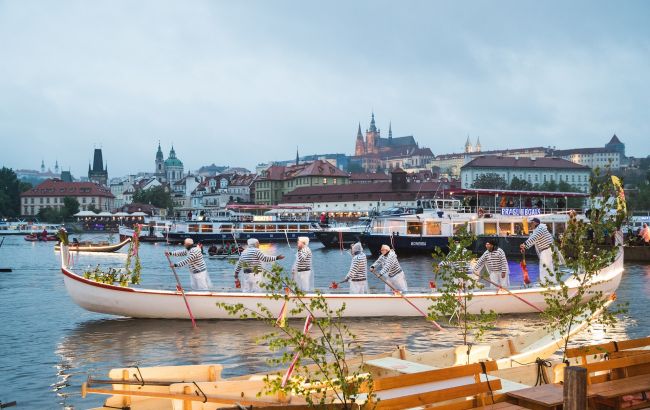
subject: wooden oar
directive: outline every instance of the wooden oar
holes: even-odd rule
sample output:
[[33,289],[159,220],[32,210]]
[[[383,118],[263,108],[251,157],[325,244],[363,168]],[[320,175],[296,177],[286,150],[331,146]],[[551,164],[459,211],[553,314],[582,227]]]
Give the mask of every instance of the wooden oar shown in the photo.
[[183,298],[194,328],[198,327],[197,326],[193,315],[187,299],[185,293],[178,276],[175,270],[173,263],[172,263],[168,253],[166,251],[164,255],[168,258],[169,265],[175,277],[177,283],[178,289],[181,293]]
[[502,287],[489,279],[485,277],[479,276],[479,278],[497,287],[498,289],[506,291],[506,292],[523,302],[532,307],[541,313],[545,312],[544,311],[538,307],[527,301],[526,300],[507,289]]
[[432,322],[436,328],[440,331],[445,331],[436,321],[429,318],[428,315],[419,308],[409,299],[400,291],[395,288],[380,275],[378,275],[373,269],[372,273],[385,284],[392,289],[394,293],[400,296],[423,316],[428,320]]

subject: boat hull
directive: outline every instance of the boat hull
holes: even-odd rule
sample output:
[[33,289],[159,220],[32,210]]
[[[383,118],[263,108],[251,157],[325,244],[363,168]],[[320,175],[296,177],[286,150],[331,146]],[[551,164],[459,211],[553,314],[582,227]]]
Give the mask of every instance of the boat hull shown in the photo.
[[[83,308],[94,312],[122,316],[140,318],[183,319],[189,317],[181,293],[174,291],[131,288],[103,284],[88,280],[76,274],[62,264],[62,270],[65,286],[73,301]],[[417,316],[421,314],[400,296],[392,294],[337,294],[323,294],[331,310],[337,310],[345,304],[344,316],[349,317],[402,317]],[[283,304],[283,300],[275,300],[268,295],[259,293],[192,291],[185,293],[195,317],[199,319],[236,319],[221,308],[217,307],[215,303],[242,304],[246,309],[259,310],[258,304],[262,304],[272,312],[279,315]],[[542,288],[528,288],[526,289],[512,289],[513,293],[526,301],[526,303],[506,291],[483,291],[474,293],[468,310],[473,313],[492,310],[501,314],[521,314],[538,312],[532,305],[541,309],[546,308]],[[623,271],[623,256],[621,252],[615,262],[603,270],[591,290],[607,295],[614,293],[620,282]],[[408,299],[421,310],[426,312],[436,298],[440,297],[440,293],[414,293],[407,295]],[[316,295],[309,294],[305,296],[307,302]],[[288,312],[295,302],[291,300]],[[62,261],[68,260],[62,255]],[[577,285],[568,283],[569,287]]]
[[[305,236],[314,239],[315,237],[313,232],[262,232],[258,233],[254,232],[236,232],[236,241],[246,241],[251,238],[257,239],[262,243],[278,242],[295,241],[301,236]],[[182,243],[186,238],[190,238],[196,243],[219,243],[233,241],[233,233],[179,233],[169,232],[167,239],[168,243],[178,244]]]
[[[130,238],[126,238],[126,239],[117,244],[110,245],[85,246],[81,245],[77,246],[72,244],[69,245],[69,250],[73,252],[99,252],[108,253],[115,252],[119,250],[132,240]],[[60,245],[55,245],[55,251],[60,251]]]
[[327,248],[340,248],[342,243],[343,248],[349,248],[353,244],[357,242],[361,241],[361,237],[364,232],[354,231],[319,231],[315,233],[315,237]]
[[374,256],[378,256],[381,246],[385,244],[390,245],[399,254],[430,254],[434,252],[437,247],[444,251],[448,251],[448,244],[449,238],[446,236],[411,236],[368,234],[363,234],[360,241],[371,251]]

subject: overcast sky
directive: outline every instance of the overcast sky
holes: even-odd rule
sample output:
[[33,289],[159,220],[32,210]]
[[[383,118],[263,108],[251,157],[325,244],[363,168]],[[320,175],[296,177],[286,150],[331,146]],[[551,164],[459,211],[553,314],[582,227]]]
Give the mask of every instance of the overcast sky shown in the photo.
[[627,155],[650,155],[650,2],[646,1],[368,1],[90,1],[0,1],[0,166],[37,169],[42,158],[51,167],[56,159],[77,177],[85,176],[94,146],[102,147],[111,178],[139,171],[152,171],[159,139],[166,158],[172,142],[187,171],[212,163],[252,168],[260,162],[293,158],[298,145],[301,155],[319,153],[353,153],[357,124],[366,129],[372,109],[385,137],[391,120],[394,136],[410,135],[437,154],[461,151],[468,134],[474,142],[479,135],[484,150],[541,145],[562,148],[603,146],[615,132],[626,145]]

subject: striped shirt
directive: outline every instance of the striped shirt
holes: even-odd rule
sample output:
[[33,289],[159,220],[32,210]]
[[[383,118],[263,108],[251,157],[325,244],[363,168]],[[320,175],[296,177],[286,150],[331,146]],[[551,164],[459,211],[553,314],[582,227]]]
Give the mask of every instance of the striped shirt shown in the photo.
[[353,256],[349,272],[348,273],[345,278],[345,280],[355,281],[360,281],[367,280],[367,259],[365,253],[359,252]]
[[258,272],[262,267],[262,262],[273,262],[278,258],[275,256],[270,256],[263,253],[257,248],[253,246],[249,246],[242,252],[238,261],[235,267],[235,277],[237,277],[241,269],[244,269],[246,271]]
[[195,274],[200,272],[207,271],[207,267],[205,262],[200,248],[196,246],[187,250],[183,250],[170,252],[170,255],[175,256],[186,256],[188,257],[176,263],[175,262],[175,266],[180,267],[187,265],[189,265],[190,272]]
[[309,247],[305,246],[303,248],[298,250],[296,254],[295,269],[299,272],[312,270],[312,253]]
[[380,276],[388,275],[388,277],[393,277],[402,272],[402,270],[394,250],[390,250],[386,255],[381,255],[377,260],[371,267],[376,268],[377,266],[381,266]]
[[533,231],[530,236],[525,242],[525,248],[527,249],[534,245],[536,250],[538,254],[547,249],[553,244],[553,238],[546,225],[544,224],[539,224]]
[[484,265],[490,273],[508,273],[508,266],[505,253],[500,247],[495,250],[491,251],[486,250],[483,254],[478,260],[474,270],[475,273],[479,273],[483,269]]

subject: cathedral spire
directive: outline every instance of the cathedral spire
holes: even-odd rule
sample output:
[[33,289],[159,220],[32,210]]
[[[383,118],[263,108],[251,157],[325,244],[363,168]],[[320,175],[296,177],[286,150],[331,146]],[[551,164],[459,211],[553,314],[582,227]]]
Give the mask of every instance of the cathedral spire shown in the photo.
[[465,153],[469,153],[473,152],[473,150],[472,143],[471,145],[469,134],[467,137],[467,140],[465,144]]
[[375,119],[374,112],[372,112],[371,115],[371,119],[369,131],[372,132],[376,132],[377,130],[375,123]]
[[363,139],[363,137],[361,131],[360,122],[359,122],[357,135],[357,139]]
[[389,134],[388,136],[389,140],[392,140],[392,122],[393,121],[389,122]]
[[298,147],[297,145],[296,152],[296,165],[299,165],[299,154]]

